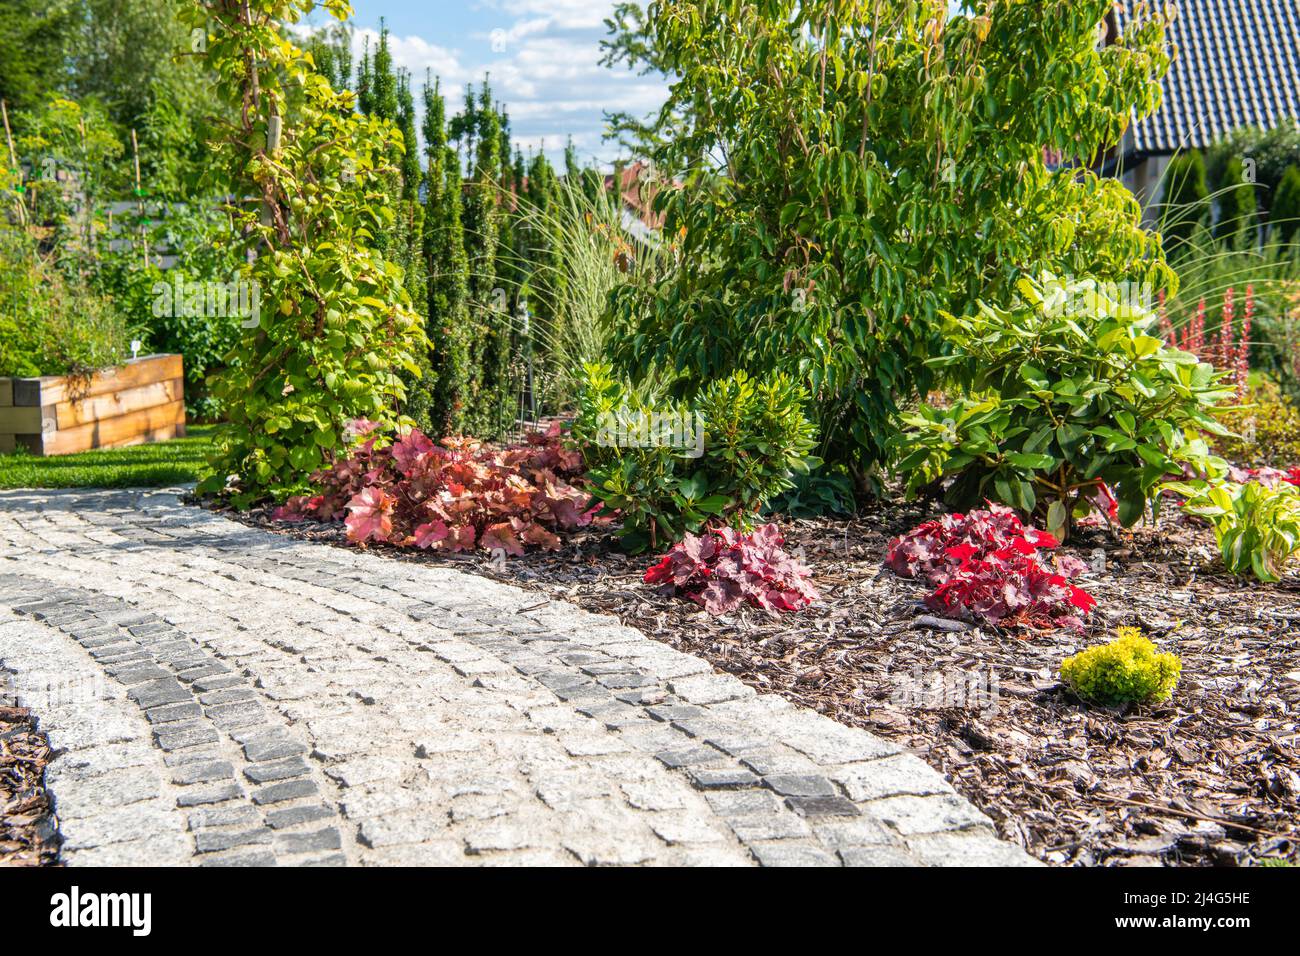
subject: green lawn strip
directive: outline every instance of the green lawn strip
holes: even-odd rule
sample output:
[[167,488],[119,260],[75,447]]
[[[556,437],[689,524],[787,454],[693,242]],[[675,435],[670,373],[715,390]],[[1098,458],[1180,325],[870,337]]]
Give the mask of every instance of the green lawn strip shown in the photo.
[[0,489],[93,487],[104,488],[161,486],[197,481],[211,449],[212,426],[190,426],[186,437],[168,441],[58,456],[41,457],[23,453],[0,456]]

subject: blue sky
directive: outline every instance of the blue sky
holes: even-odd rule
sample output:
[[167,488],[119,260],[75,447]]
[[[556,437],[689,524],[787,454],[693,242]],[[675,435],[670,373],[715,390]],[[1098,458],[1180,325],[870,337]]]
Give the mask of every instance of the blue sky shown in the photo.
[[[571,135],[582,160],[609,164],[618,152],[617,145],[602,140],[604,111],[626,111],[642,117],[660,106],[667,88],[659,76],[638,76],[623,68],[611,69],[599,66],[599,42],[606,34],[602,21],[614,8],[616,0],[353,0],[354,49],[359,58],[365,38],[376,40],[382,17],[387,22],[396,63],[409,69],[420,84],[428,68],[441,78],[452,110],[460,109],[466,82],[477,84],[488,71],[497,97],[507,106],[515,139],[525,150],[544,148],[555,162],[561,158],[566,138]],[[333,21],[324,11],[317,11],[308,22],[320,25]]]
[[[617,154],[616,144],[602,142],[603,110],[646,114],[661,104],[667,88],[658,77],[639,77],[623,68],[612,70],[599,66],[599,41],[606,34],[602,22],[615,5],[612,0],[353,0],[354,46],[358,54],[367,35],[373,44],[383,16],[386,21],[396,64],[410,69],[419,84],[428,68],[441,77],[451,109],[459,109],[466,83],[478,83],[488,71],[497,97],[507,106],[515,139],[526,149],[545,148],[554,161],[561,158],[566,136],[571,135],[581,157],[608,163]],[[317,11],[308,22],[321,25],[332,21],[326,12]]]

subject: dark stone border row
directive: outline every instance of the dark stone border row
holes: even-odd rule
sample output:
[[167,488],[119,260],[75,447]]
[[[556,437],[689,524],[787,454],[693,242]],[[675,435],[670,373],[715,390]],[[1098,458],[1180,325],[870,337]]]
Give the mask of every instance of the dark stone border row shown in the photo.
[[[19,613],[67,635],[88,651],[105,673],[123,686],[151,726],[153,739],[176,790],[178,812],[184,813],[198,865],[346,864],[336,810],[319,802],[320,788],[305,757],[308,748],[285,727],[273,725],[251,683],[162,618],[97,592],[62,587],[50,588],[18,575],[0,575],[0,601]],[[308,824],[314,828],[305,832],[294,828]]]

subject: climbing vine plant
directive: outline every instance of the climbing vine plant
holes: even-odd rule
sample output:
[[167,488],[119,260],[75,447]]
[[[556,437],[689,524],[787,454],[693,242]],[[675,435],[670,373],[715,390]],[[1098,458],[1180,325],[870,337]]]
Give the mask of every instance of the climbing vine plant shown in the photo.
[[[231,240],[249,253],[245,276],[259,305],[213,387],[229,415],[201,492],[227,495],[238,507],[303,491],[308,476],[345,443],[345,423],[363,417],[391,427],[405,393],[400,373],[417,374],[415,351],[428,346],[403,284],[403,271],[376,251],[376,237],[394,224],[393,197],[383,186],[393,160],[405,147],[401,131],[385,118],[357,114],[352,93],[334,90],[306,53],[288,39],[281,26],[296,23],[317,5],[309,0],[208,0],[187,7],[195,53],[207,57],[222,96],[235,107],[237,122],[209,146],[235,185],[229,207],[236,230]],[[322,5],[340,21],[352,14],[347,0],[326,0]]]

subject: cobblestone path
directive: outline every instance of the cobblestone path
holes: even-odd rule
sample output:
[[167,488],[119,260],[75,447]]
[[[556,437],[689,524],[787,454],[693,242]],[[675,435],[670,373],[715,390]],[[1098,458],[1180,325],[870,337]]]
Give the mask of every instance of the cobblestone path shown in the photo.
[[1029,864],[1026,854],[996,839],[990,823],[925,764],[888,743],[765,694],[610,619],[469,573],[290,540],[182,504],[173,492],[0,492],[0,673],[34,709],[59,754],[48,770],[68,864],[242,865],[529,864],[792,865]]

